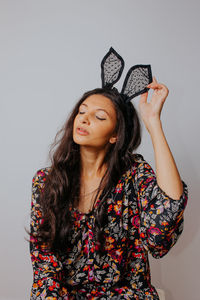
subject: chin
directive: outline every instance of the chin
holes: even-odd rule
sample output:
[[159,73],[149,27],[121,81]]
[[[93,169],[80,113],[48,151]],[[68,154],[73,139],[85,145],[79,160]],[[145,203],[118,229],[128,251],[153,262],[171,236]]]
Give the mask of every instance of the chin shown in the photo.
[[81,145],[85,145],[86,144],[84,140],[84,136],[83,139],[81,136],[81,138],[76,136],[75,134],[73,137],[74,144],[75,143]]

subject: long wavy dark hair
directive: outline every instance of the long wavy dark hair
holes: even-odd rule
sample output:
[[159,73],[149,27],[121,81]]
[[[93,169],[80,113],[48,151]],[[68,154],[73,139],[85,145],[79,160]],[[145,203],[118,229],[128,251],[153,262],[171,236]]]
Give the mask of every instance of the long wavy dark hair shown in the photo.
[[139,118],[135,109],[131,102],[125,105],[121,95],[116,88],[111,89],[105,88],[98,88],[85,92],[81,98],[76,104],[64,126],[59,130],[51,147],[49,154],[51,162],[50,170],[47,176],[43,190],[40,197],[40,201],[43,217],[43,221],[40,225],[37,235],[38,243],[46,243],[53,251],[59,251],[66,250],[68,239],[70,239],[70,231],[72,222],[69,206],[75,207],[78,202],[80,190],[80,170],[81,165],[80,156],[80,145],[76,144],[73,139],[73,126],[74,120],[78,112],[80,104],[88,97],[95,94],[100,94],[110,99],[114,105],[116,112],[117,119],[115,131],[118,137],[116,143],[110,145],[106,153],[103,163],[107,165],[107,170],[102,179],[98,188],[94,202],[94,204],[100,190],[102,190],[101,199],[98,209],[94,209],[95,221],[95,235],[96,241],[100,246],[100,253],[103,253],[103,246],[104,242],[103,233],[103,227],[107,220],[107,215],[105,212],[105,201],[113,187],[117,184],[121,176],[130,166],[134,161],[134,156],[133,151],[141,144],[141,127]]

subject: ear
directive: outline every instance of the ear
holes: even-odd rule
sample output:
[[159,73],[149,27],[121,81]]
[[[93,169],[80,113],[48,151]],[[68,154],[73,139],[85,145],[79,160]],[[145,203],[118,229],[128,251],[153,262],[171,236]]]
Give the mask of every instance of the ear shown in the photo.
[[114,136],[110,138],[109,141],[112,145],[113,144],[116,143],[117,139],[117,136]]

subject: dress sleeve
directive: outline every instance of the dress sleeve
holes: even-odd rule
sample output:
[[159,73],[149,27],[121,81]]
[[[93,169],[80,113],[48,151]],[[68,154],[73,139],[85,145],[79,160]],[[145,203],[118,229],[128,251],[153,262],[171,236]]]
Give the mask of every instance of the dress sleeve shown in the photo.
[[142,155],[140,155],[140,159],[138,163],[132,179],[140,214],[140,235],[144,248],[150,252],[154,258],[159,258],[165,255],[173,246],[177,241],[183,230],[183,215],[188,199],[188,190],[187,186],[183,180],[181,180],[183,185],[183,192],[179,200],[172,199],[161,189],[157,183],[156,175],[151,167],[144,159]]
[[61,261],[57,255],[47,249],[47,248],[44,244],[40,246],[37,243],[37,238],[33,235],[37,232],[39,225],[42,221],[42,214],[39,202],[40,193],[45,180],[45,175],[46,169],[39,169],[34,176],[32,182],[32,192],[31,211],[30,234],[31,232],[30,243],[30,254],[32,263],[33,271],[33,281],[30,300],[41,299],[55,300],[60,299],[69,299],[68,296],[67,291],[65,291],[65,298],[61,297],[63,291],[62,291],[60,283],[61,281],[63,267]]

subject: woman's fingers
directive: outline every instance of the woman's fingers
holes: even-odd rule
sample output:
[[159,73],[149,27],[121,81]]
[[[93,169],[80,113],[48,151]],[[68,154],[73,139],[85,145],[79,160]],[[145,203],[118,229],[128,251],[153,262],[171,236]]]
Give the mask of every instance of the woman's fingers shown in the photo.
[[151,83],[146,86],[149,88],[151,88],[153,84],[157,83],[155,77],[153,75],[153,79]]
[[149,84],[147,86],[148,88],[157,89],[162,89],[164,85],[161,84],[157,82],[156,78],[155,77],[154,75],[153,77],[153,81]]
[[161,87],[163,86],[157,83],[150,83],[150,84],[146,86],[149,88],[155,89],[155,88],[159,89],[163,88]]
[[140,104],[143,103],[147,102],[148,94],[148,92],[146,92],[140,95]]
[[156,83],[158,83],[154,75],[153,77],[153,81]]
[[153,79],[151,83],[146,86],[148,86],[154,84],[158,84],[158,83],[156,79],[154,75],[153,78]]

